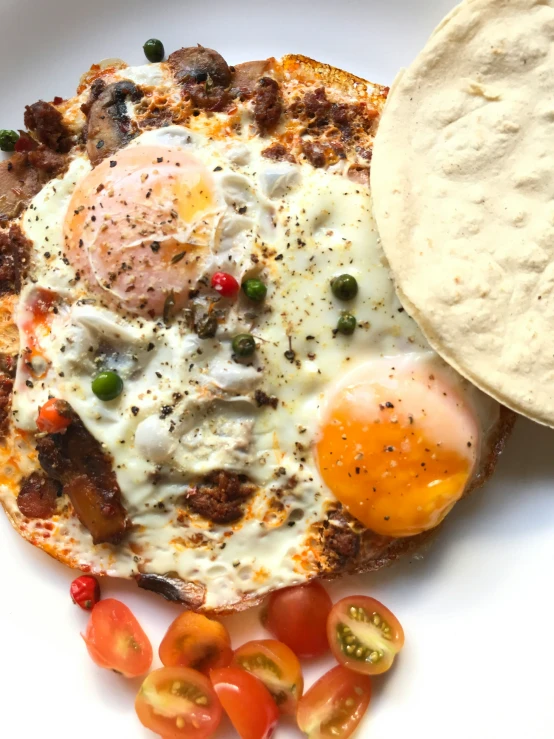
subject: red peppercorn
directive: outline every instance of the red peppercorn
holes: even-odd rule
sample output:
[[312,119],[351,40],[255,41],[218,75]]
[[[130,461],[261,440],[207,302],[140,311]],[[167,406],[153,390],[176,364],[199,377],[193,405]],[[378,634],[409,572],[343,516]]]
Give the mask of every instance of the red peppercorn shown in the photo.
[[71,597],[74,603],[78,605],[84,610],[92,610],[93,606],[101,599],[99,582],[92,576],[88,575],[84,575],[77,578],[71,583],[70,590]]
[[211,286],[224,297],[233,297],[238,293],[240,286],[238,282],[231,274],[223,272],[215,272],[211,279]]
[[24,133],[21,133],[20,137],[15,144],[15,151],[19,153],[27,152],[32,151],[37,148],[37,144],[31,137]]

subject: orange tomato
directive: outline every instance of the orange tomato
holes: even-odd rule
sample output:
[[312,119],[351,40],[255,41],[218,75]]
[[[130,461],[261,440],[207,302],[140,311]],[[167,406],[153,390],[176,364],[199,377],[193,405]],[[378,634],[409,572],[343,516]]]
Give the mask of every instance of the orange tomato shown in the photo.
[[348,596],[334,605],[328,620],[328,639],[333,654],[339,663],[356,672],[371,675],[380,674],[387,671],[391,666],[397,653],[401,650],[404,644],[404,632],[398,620],[390,610],[377,600],[364,596]]
[[371,683],[369,677],[352,672],[339,665],[322,676],[300,700],[297,715],[297,722],[301,731],[308,735],[309,739],[347,739],[355,730],[368,707],[371,695]]
[[126,605],[115,599],[106,599],[99,602],[94,606],[83,638],[86,644],[88,652],[95,663],[101,667],[113,670],[127,677],[137,677],[147,672],[151,665],[153,654],[150,642],[134,615]]
[[272,735],[278,721],[279,713],[275,702],[268,691],[260,681],[250,673],[235,667],[225,667],[212,670],[210,677],[216,693],[223,707],[241,739],[269,739]]
[[165,666],[170,667],[176,666],[187,667],[206,673],[213,668],[227,666],[231,661],[233,655],[229,635],[226,629],[220,622],[210,619],[203,615],[189,611],[185,611],[178,616],[170,626],[160,645],[159,652],[160,659]]
[[303,692],[303,678],[299,661],[291,649],[281,642],[274,640],[259,640],[248,642],[235,651],[233,662],[239,667],[255,675],[266,687],[274,699],[281,713],[289,715],[295,715],[298,702]]
[[220,722],[222,713],[221,706],[208,679],[200,673],[189,668],[177,667],[165,667],[151,672],[144,681],[135,701],[135,710],[140,721],[147,728],[167,739],[206,739],[214,733]]
[[332,602],[327,592],[319,583],[314,581],[307,584],[277,591],[269,596],[266,607],[262,615],[262,623],[278,640],[284,643],[298,656],[302,658],[311,658],[324,654],[329,648],[326,629],[327,619],[332,607]]

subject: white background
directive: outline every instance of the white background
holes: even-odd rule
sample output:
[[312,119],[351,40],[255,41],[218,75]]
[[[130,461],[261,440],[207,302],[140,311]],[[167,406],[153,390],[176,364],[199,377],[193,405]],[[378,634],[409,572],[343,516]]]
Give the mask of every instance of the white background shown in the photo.
[[[554,703],[552,669],[554,653],[554,502],[552,432],[522,420],[510,441],[494,480],[453,512],[430,551],[417,561],[405,562],[377,575],[353,578],[331,588],[333,597],[355,591],[376,595],[398,614],[406,630],[406,647],[392,673],[375,681],[374,700],[358,736],[370,739],[424,738],[429,739],[552,739],[554,735]],[[151,36],[162,38],[168,51],[198,42],[218,49],[230,63],[291,52],[302,53],[346,69],[377,82],[390,84],[399,67],[409,63],[452,4],[449,0],[321,0],[310,2],[298,0],[232,0],[187,2],[182,0],[0,0],[0,127],[20,127],[24,105],[41,98],[72,95],[80,74],[101,58],[118,56],[133,64],[143,63],[142,43]],[[0,515],[1,594],[0,599],[0,737],[7,739],[55,738],[60,739],[144,739],[155,736],[142,729],[134,716],[133,703],[138,684],[94,667],[79,636],[87,616],[72,605],[67,591],[73,574],[20,539]],[[135,611],[156,646],[179,609],[129,584],[103,583],[104,594],[119,596]],[[226,620],[236,644],[261,634],[256,611]],[[308,682],[328,664],[323,662],[307,667]],[[291,726],[279,728],[277,737],[300,736]],[[227,723],[217,735],[222,739],[233,734]]]

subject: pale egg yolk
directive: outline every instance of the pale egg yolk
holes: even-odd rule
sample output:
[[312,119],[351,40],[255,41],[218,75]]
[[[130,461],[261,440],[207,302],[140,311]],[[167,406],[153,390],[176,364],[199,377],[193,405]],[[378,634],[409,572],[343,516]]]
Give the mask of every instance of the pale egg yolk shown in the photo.
[[190,153],[159,146],[130,146],[105,160],[77,185],[67,212],[64,229],[66,255],[71,264],[90,286],[103,289],[105,297],[109,294],[125,309],[155,317],[167,310],[168,304],[174,309],[182,307],[205,264],[213,238],[218,207],[212,177],[203,164]]
[[373,532],[394,537],[411,536],[436,527],[462,495],[475,468],[479,440],[478,424],[471,406],[443,375],[426,362],[400,365],[389,359],[363,365],[347,375],[329,395],[322,413],[322,423],[315,451],[320,473],[326,485],[351,514]]

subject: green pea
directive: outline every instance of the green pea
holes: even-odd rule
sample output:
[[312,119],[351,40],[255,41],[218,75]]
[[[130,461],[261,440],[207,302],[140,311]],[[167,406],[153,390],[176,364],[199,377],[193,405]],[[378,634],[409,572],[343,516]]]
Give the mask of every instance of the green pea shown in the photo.
[[0,130],[0,150],[7,152],[13,152],[15,148],[15,145],[19,138],[19,133],[13,130],[5,130]]
[[344,335],[352,335],[356,329],[357,323],[355,316],[349,313],[343,313],[340,317],[337,324],[337,331]]
[[239,334],[233,338],[232,345],[233,352],[240,357],[247,357],[252,355],[256,348],[255,338],[249,334]]
[[146,57],[150,62],[155,63],[161,62],[164,58],[165,54],[164,44],[158,39],[151,38],[144,43],[143,49]]
[[246,280],[242,284],[242,288],[247,297],[254,302],[260,302],[265,299],[267,292],[267,287],[262,281],[256,278],[251,278]]
[[118,397],[123,392],[123,381],[119,375],[116,372],[107,370],[100,373],[96,376],[92,382],[92,391],[101,401],[109,401]]
[[358,284],[356,280],[352,275],[347,274],[343,274],[338,276],[331,281],[331,288],[334,296],[340,300],[345,301],[353,299],[358,294]]

